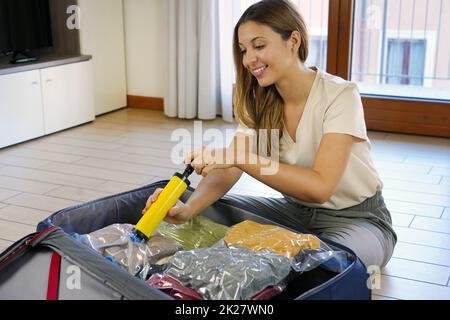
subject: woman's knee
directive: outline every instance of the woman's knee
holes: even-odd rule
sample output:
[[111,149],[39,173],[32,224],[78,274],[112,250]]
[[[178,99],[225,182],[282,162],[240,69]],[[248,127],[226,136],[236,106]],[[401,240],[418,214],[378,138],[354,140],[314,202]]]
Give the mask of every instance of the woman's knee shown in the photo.
[[361,226],[357,227],[344,228],[322,233],[321,236],[327,238],[343,245],[354,251],[367,268],[375,266],[381,269],[388,263],[392,255],[392,250],[387,244],[388,238],[383,241],[379,238],[383,236],[380,230],[380,235],[375,235],[372,230]]

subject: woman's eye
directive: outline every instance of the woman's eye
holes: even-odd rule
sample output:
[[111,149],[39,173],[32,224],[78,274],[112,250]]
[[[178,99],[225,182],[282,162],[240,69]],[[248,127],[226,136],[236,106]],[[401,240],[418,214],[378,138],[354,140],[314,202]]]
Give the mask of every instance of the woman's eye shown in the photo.
[[241,54],[245,54],[246,52],[246,50],[241,50]]
[[258,45],[260,46],[255,46],[256,49],[260,50],[264,48],[266,46],[264,45]]

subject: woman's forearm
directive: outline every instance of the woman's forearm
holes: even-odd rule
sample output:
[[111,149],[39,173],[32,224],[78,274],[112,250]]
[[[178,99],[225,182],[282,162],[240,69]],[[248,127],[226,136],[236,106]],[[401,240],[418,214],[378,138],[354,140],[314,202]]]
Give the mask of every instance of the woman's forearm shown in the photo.
[[220,169],[214,170],[204,178],[200,182],[195,190],[186,203],[186,204],[190,206],[196,214],[198,214],[218,200],[229,191],[242,175],[242,171],[237,168],[230,168],[226,169]]
[[[283,164],[271,159],[270,160],[263,157],[258,157],[250,152],[248,155],[253,161],[248,164],[237,165],[240,169],[253,177],[279,191],[303,201],[323,204],[328,201],[334,193],[347,167],[353,143],[360,140],[350,135],[337,133],[330,133],[323,136],[313,164],[312,168],[303,168],[295,165]],[[264,172],[267,167],[271,168],[270,175]]]
[[[264,165],[259,160],[257,163],[249,164],[250,163],[239,164],[238,168],[249,175],[278,191],[288,195],[307,202],[318,203],[326,202],[331,195],[332,191],[327,190],[327,183],[319,173],[313,170],[276,162],[268,159],[264,159]],[[264,169],[268,167],[277,168],[269,174],[264,174]]]

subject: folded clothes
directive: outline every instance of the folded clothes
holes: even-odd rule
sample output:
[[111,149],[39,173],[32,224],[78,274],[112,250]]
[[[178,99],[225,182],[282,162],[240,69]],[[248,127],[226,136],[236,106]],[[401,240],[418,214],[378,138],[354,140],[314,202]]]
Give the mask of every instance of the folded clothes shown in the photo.
[[288,230],[284,228],[272,225],[265,225],[257,223],[253,221],[246,220],[230,228],[223,240],[229,245],[237,245],[258,251],[265,249],[271,249],[276,253],[291,258],[297,255],[301,250],[310,249],[320,249],[320,239],[313,235],[307,234],[299,234]]
[[[195,290],[182,285],[178,280],[170,276],[161,274],[154,274],[148,279],[147,283],[156,288],[166,293],[175,299],[180,300],[203,300],[202,296],[198,294]],[[278,295],[283,291],[283,287],[279,286],[269,286],[254,296],[249,300],[268,300]]]
[[266,288],[252,297],[250,300],[268,300],[280,294],[284,290],[284,286],[277,285],[275,286],[271,286]]
[[178,225],[174,224],[169,224],[165,222],[161,222],[156,231],[160,234],[164,236],[175,240],[183,245],[184,250],[189,250],[199,248],[209,247],[213,245],[224,237],[228,231],[228,227],[224,225],[216,223],[206,217],[196,216],[196,217],[183,224]]
[[180,282],[176,279],[170,276],[161,274],[154,274],[148,279],[147,283],[154,287],[155,287],[168,294],[172,297],[178,300],[203,300],[201,296],[194,290],[185,286]]
[[138,276],[145,280],[152,265],[164,258],[172,255],[176,252],[182,249],[182,245],[174,240],[166,238],[160,235],[154,235],[145,243],[138,243],[131,240],[130,235],[134,225],[127,224],[114,224],[91,233],[79,236],[80,241],[89,246],[104,256],[112,259],[132,274]]
[[164,274],[174,277],[184,285],[194,289],[206,300],[248,300],[264,289],[271,286],[279,285],[290,272],[290,261],[287,257],[276,254],[270,250],[262,250],[258,252],[238,246],[227,246],[222,240],[209,248],[201,248],[188,251],[179,251],[172,257],[164,270]]

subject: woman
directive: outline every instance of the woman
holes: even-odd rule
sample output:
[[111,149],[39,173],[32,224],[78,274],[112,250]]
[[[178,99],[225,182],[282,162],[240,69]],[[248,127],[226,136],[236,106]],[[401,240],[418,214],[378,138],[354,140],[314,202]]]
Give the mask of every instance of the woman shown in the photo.
[[[187,161],[193,164],[196,172],[204,177],[186,203],[179,202],[169,212],[165,220],[171,223],[181,223],[189,220],[222,197],[231,203],[290,227],[302,226],[324,237],[342,244],[354,250],[366,266],[385,266],[391,257],[396,241],[389,212],[386,207],[381,193],[382,183],[374,167],[370,154],[371,145],[367,135],[361,99],[356,85],[315,68],[307,68],[304,64],[308,55],[308,37],[304,20],[288,1],[264,0],[253,5],[246,10],[235,27],[233,45],[236,73],[235,112],[240,125],[232,143],[226,150],[211,150],[203,148],[188,155]],[[239,179],[243,171],[282,193],[285,198],[271,198],[231,195],[224,196]],[[225,161],[221,155],[225,152],[236,151],[241,160],[257,152],[249,148],[238,148],[237,138],[254,136],[261,143],[266,144],[271,164],[276,164],[277,170],[271,174],[263,174],[263,157],[259,153],[256,161]],[[272,139],[265,140],[259,129],[279,130],[279,141]],[[157,199],[158,190],[148,199],[147,206]],[[279,162],[272,159],[279,143]]]

